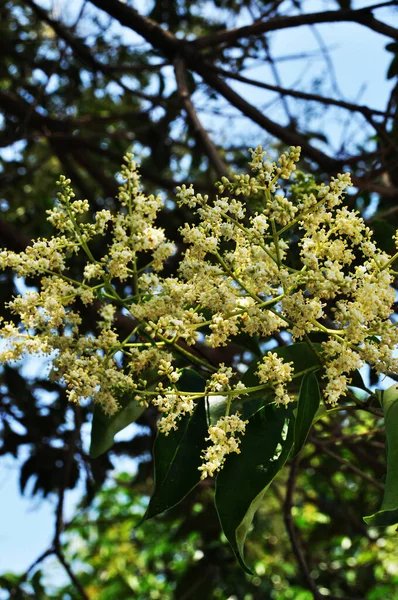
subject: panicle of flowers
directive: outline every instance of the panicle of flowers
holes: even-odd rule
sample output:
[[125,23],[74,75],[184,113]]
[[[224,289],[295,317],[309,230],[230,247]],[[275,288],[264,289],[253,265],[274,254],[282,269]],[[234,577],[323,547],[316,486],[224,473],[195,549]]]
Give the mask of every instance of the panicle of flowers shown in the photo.
[[[158,395],[152,399],[153,405],[157,407],[162,416],[157,423],[159,431],[167,435],[173,430],[177,430],[180,420],[187,414],[192,415],[195,408],[195,394],[180,393],[174,385],[164,388],[161,382],[157,386]],[[170,371],[168,376],[172,377],[174,372]],[[165,373],[160,369],[161,374]]]
[[234,174],[232,181],[223,176],[217,186],[219,193],[226,191],[230,191],[238,195],[249,196],[253,194],[257,194],[261,189],[266,189],[274,193],[278,187],[277,183],[279,178],[285,179],[289,179],[291,175],[296,169],[296,163],[300,160],[301,147],[290,147],[289,151],[282,154],[278,160],[279,165],[271,160],[265,160],[267,153],[263,150],[262,146],[257,146],[254,150],[250,148],[251,158],[249,165],[254,175],[246,174]]
[[205,450],[202,455],[203,463],[199,468],[201,472],[201,480],[209,476],[211,477],[222,468],[228,454],[233,453],[240,453],[240,447],[241,440],[238,434],[244,434],[249,421],[241,419],[239,413],[224,416],[219,419],[215,425],[209,427],[209,435],[206,440],[212,442]]
[[293,371],[292,362],[286,363],[275,353],[269,351],[258,367],[257,374],[260,382],[262,383],[271,385],[275,393],[276,403],[286,405],[295,399],[287,393],[286,384],[292,380]]
[[[36,276],[40,281],[39,289],[12,298],[7,305],[13,320],[0,322],[0,362],[17,361],[27,353],[53,356],[51,376],[65,385],[71,401],[93,398],[110,415],[118,409],[118,396],[128,392],[145,406],[152,404],[160,411],[159,429],[166,434],[177,428],[184,415],[192,414],[200,397],[226,396],[226,415],[209,428],[209,446],[203,455],[202,478],[217,472],[230,452],[239,452],[240,437],[248,424],[234,411],[234,402],[247,391],[229,365],[214,366],[192,348],[200,341],[210,349],[225,346],[241,334],[266,340],[285,330],[295,339],[307,340],[314,332],[323,333],[324,393],[326,401],[334,405],[351,384],[353,371],[367,362],[380,373],[398,372],[398,361],[394,353],[398,343],[398,331],[391,318],[395,297],[393,264],[398,255],[390,256],[376,246],[370,229],[356,211],[350,211],[342,202],[351,183],[349,174],[339,174],[328,183],[319,184],[296,170],[301,148],[292,147],[273,162],[259,145],[251,154],[248,173],[233,173],[217,184],[218,196],[196,194],[193,186],[181,185],[177,190],[177,203],[190,209],[196,216],[179,230],[186,247],[173,276],[161,274],[166,261],[175,253],[175,246],[155,222],[162,203],[159,196],[146,196],[142,190],[139,171],[131,153],[126,155],[120,174],[120,186],[115,207],[98,211],[91,220],[88,201],[76,199],[69,179],[61,175],[56,205],[48,213],[48,219],[57,231],[51,239],[37,239],[22,253],[0,251],[0,269],[12,268],[20,277]],[[287,388],[294,375],[291,363],[284,362],[276,353],[268,352],[257,369],[260,386],[273,387],[276,403],[286,405],[294,398]],[[207,378],[202,394],[177,390],[183,366],[196,366]],[[301,265],[292,264],[289,244],[293,227]],[[81,309],[82,303],[93,318],[94,325],[88,333]],[[291,176],[295,179],[289,189],[284,184]]]
[[220,392],[225,391],[230,389],[230,380],[234,374],[232,368],[226,366],[222,363],[216,372],[212,374],[210,378],[207,383],[207,390],[209,391]]
[[181,375],[181,373],[177,372],[172,365],[170,361],[162,359],[161,358],[158,368],[158,374],[166,376],[170,382],[174,384],[175,383],[180,379]]
[[206,384],[206,394],[212,394],[223,396],[224,394],[227,399],[227,404],[230,405],[233,400],[237,400],[241,395],[245,395],[246,386],[240,380],[232,384],[231,379],[237,379],[237,375],[230,366],[228,367],[223,363],[219,365],[218,370],[211,375]]

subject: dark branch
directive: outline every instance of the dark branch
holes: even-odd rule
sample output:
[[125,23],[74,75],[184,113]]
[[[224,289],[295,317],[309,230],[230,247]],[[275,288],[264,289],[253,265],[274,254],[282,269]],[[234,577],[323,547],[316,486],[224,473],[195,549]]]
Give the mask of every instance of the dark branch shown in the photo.
[[391,113],[385,112],[381,110],[370,108],[363,105],[359,105],[345,101],[328,98],[315,94],[304,92],[266,83],[260,82],[220,68],[213,67],[216,72],[229,79],[232,79],[267,90],[276,92],[285,96],[290,96],[295,98],[318,102],[327,105],[331,105],[343,108],[353,112],[358,112],[367,115],[377,115],[392,118],[395,116]]
[[299,462],[299,457],[296,457],[293,461],[290,470],[287,486],[285,500],[283,506],[283,512],[285,525],[291,544],[293,551],[295,555],[303,576],[303,578],[313,595],[314,600],[322,600],[324,597],[318,590],[316,585],[311,575],[309,566],[308,566],[301,540],[294,524],[292,510],[294,503],[294,495],[296,484],[297,471]]
[[265,130],[279,139],[286,144],[296,146],[301,146],[303,153],[318,164],[328,173],[334,173],[342,167],[344,161],[339,161],[328,156],[311,145],[304,136],[300,134],[288,127],[284,127],[271,120],[258,109],[247,101],[230,87],[227,83],[216,75],[211,69],[207,63],[197,64],[197,72],[202,76],[204,80],[222,95],[227,100],[240,111]]
[[164,29],[156,22],[151,19],[139,14],[136,10],[116,0],[90,0],[93,4],[117,20],[123,25],[130,28],[135,31],[154,47],[162,50],[166,56],[174,57],[184,43],[176,38],[173,34]]
[[191,99],[187,83],[186,72],[186,68],[182,58],[178,57],[174,61],[174,67],[177,86],[181,102],[192,124],[195,136],[199,139],[209,159],[210,164],[213,166],[219,178],[228,174],[228,171],[218,152],[216,147],[207,132],[203,127],[199,119]]
[[241,39],[283,29],[315,24],[345,22],[352,22],[360,24],[391,38],[398,40],[398,29],[381,22],[372,16],[371,8],[352,10],[326,11],[315,13],[311,13],[288,16],[280,16],[264,21],[257,21],[250,25],[238,28],[222,31],[213,35],[203,37],[191,42],[192,46],[197,49],[207,48],[219,45],[230,46]]

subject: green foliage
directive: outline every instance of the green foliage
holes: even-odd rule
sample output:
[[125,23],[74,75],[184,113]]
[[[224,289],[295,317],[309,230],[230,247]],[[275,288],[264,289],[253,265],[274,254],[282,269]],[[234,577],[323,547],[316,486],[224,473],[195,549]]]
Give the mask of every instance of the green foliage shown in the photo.
[[270,484],[287,460],[294,441],[294,418],[292,410],[267,406],[255,413],[249,420],[246,433],[241,445],[241,452],[230,457],[222,471],[218,474],[216,484],[216,495],[215,499],[217,510],[224,533],[232,546],[241,565],[247,572],[251,573],[244,561],[244,544],[255,514],[263,502],[266,493]]
[[[220,537],[210,481],[201,482],[185,497],[187,490],[198,482],[197,460],[209,425],[214,425],[227,409],[225,396],[208,397],[189,421],[189,435],[197,440],[193,467],[187,467],[188,448],[170,436],[159,436],[155,446],[158,468],[177,447],[174,477],[180,482],[173,498],[169,478],[160,496],[159,510],[184,496],[178,507],[134,529],[147,508],[153,483],[149,454],[154,443],[155,411],[142,411],[130,396],[122,399],[123,411],[110,418],[94,408],[91,448],[92,461],[87,455],[85,434],[93,408],[67,405],[64,386],[44,378],[45,367],[34,377],[25,377],[17,364],[0,372],[0,456],[19,458],[21,490],[58,500],[60,494],[79,485],[84,491],[78,518],[67,524],[62,539],[67,558],[90,600],[178,598],[304,600],[311,598],[285,531],[281,511],[287,489],[287,466],[277,474],[260,504],[245,544],[245,560],[256,575],[246,575],[232,560],[227,541]],[[201,193],[212,193],[215,170],[198,127],[187,116],[173,76],[173,52],[163,51],[158,34],[141,44],[131,22],[122,32],[118,19],[98,10],[95,2],[87,3],[77,23],[76,3],[70,2],[65,11],[36,11],[35,5],[48,9],[44,1],[7,0],[0,5],[2,57],[0,64],[0,186],[0,245],[14,251],[23,251],[33,237],[48,238],[50,226],[41,216],[54,205],[53,184],[61,171],[72,177],[79,196],[89,199],[93,210],[115,208],[116,185],[114,179],[122,155],[132,147],[141,162],[145,189],[156,194],[160,189],[169,204],[160,218],[181,254],[183,245],[177,228],[187,220],[187,210],[173,206],[174,188],[183,181],[193,181]],[[198,115],[226,168],[242,172],[246,164],[246,147],[265,137],[273,154],[297,135],[307,143],[299,169],[293,190],[293,198],[318,192],[317,179],[326,180],[326,173],[343,171],[346,158],[359,187],[347,200],[348,205],[365,213],[381,250],[394,253],[391,235],[397,228],[396,193],[397,87],[393,88],[386,106],[392,118],[339,108],[236,84],[235,105],[214,86],[218,67],[235,74],[244,73],[247,68],[272,64],[276,74],[284,56],[272,56],[273,36],[282,32],[270,32],[196,50],[187,70],[187,88]],[[360,516],[371,512],[377,504],[385,471],[383,420],[358,371],[352,373],[356,399],[344,398],[339,408],[329,412],[321,404],[311,434],[300,451],[292,518],[302,544],[310,572],[321,594],[373,600],[398,596],[396,527],[365,527]],[[305,13],[307,3],[219,0],[209,2],[156,0],[136,7],[181,41],[178,56],[190,48],[189,41],[246,24],[250,12],[258,22]],[[308,433],[317,400],[315,375],[323,392],[323,368],[307,344],[273,350],[302,369],[313,368],[315,372],[293,380],[289,389],[294,396],[295,436],[291,457]],[[33,569],[21,585],[23,574],[7,573],[0,576],[0,596],[16,599],[82,600],[74,584],[57,585],[55,558]],[[238,333],[232,350],[197,347],[216,365],[230,361],[245,369],[242,382],[255,386],[258,382],[254,374],[265,340]],[[368,518],[381,525],[396,520],[396,400],[384,408],[387,443],[387,474],[385,495],[380,511]],[[331,69],[317,76],[308,68],[295,89],[322,95],[328,100],[339,98]],[[272,410],[273,392],[262,390],[236,400],[233,407],[252,423],[257,415]],[[20,283],[9,270],[0,274],[0,316],[17,324],[7,302],[20,291]],[[128,441],[114,443],[113,436],[138,417],[145,429]],[[389,13],[387,8],[351,25],[369,33],[369,53],[374,39],[385,39],[365,28]],[[132,476],[109,477],[115,458],[132,459]],[[96,310],[81,307],[82,335],[95,332]],[[338,153],[327,142],[331,132],[323,127],[332,121],[341,125],[342,143]],[[397,42],[386,45],[389,79],[397,78]],[[297,248],[300,232],[282,234],[291,245],[291,267],[300,269]],[[264,209],[264,196],[256,193],[246,199],[249,213]],[[82,260],[74,255],[66,275],[78,279],[82,270]],[[293,71],[304,57],[299,47],[291,52]],[[351,8],[351,1],[330,2],[330,10]],[[166,275],[175,274],[176,257],[166,264]],[[106,2],[108,11],[121,4],[128,10],[133,3]],[[95,257],[102,255],[102,243],[92,244]],[[37,278],[29,277],[23,283],[36,290]],[[376,372],[371,372],[371,387],[380,385]],[[345,135],[353,117],[359,125]],[[146,257],[139,257],[138,268],[145,269]],[[230,538],[236,546],[236,533],[232,525]],[[232,454],[227,463],[243,456]],[[373,122],[376,135],[368,134]],[[321,333],[314,340],[325,341]]]
[[379,526],[384,527],[398,524],[398,439],[397,435],[398,427],[398,385],[394,384],[385,391],[380,391],[379,395],[384,414],[386,437],[387,463],[387,472],[385,484],[385,490],[382,504],[379,510],[374,514],[364,519],[368,525]]
[[297,455],[303,447],[307,439],[310,430],[313,424],[315,416],[319,408],[321,397],[317,378],[312,372],[303,377],[298,398],[295,417],[294,434],[294,444],[292,450],[292,456]]
[[[192,415],[183,417],[176,431],[171,431],[168,435],[158,432],[153,451],[154,469],[154,489],[144,519],[148,519],[169,509],[182,500],[200,480],[200,475],[198,468],[201,463],[201,454],[205,446],[205,438],[207,431],[207,425],[204,400],[202,399],[198,404]],[[183,391],[191,390],[203,393],[205,382],[200,376],[190,369],[185,369],[179,383],[179,389]]]
[[111,448],[114,442],[114,435],[132,423],[136,421],[145,409],[145,407],[129,397],[125,397],[119,400],[121,406],[120,410],[112,416],[108,416],[104,414],[103,410],[99,405],[95,406],[93,412],[91,436],[90,453],[90,458],[96,458]]

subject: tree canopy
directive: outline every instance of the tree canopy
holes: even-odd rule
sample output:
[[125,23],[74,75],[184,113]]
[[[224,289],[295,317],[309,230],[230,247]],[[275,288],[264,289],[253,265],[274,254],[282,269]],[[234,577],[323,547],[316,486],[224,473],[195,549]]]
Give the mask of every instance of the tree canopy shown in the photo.
[[[164,268],[165,276],[174,277],[187,244],[180,227],[198,222],[186,204],[177,203],[176,188],[192,183],[197,193],[215,198],[214,182],[247,171],[248,147],[264,146],[273,159],[288,147],[302,147],[298,168],[308,176],[298,181],[299,193],[311,194],[315,180],[326,183],[338,173],[350,171],[354,191],[346,196],[345,205],[362,213],[382,252],[396,253],[392,237],[397,228],[398,179],[397,175],[398,39],[396,2],[384,2],[364,7],[348,0],[308,5],[300,0],[240,0],[124,2],[117,0],[95,0],[53,4],[31,0],[14,0],[0,6],[1,51],[0,76],[0,217],[1,247],[23,253],[34,238],[49,238],[53,231],[44,214],[54,206],[55,184],[61,173],[71,179],[77,197],[89,200],[88,222],[97,211],[116,211],[122,156],[131,151],[139,162],[145,194],[161,194],[166,203],[157,220],[177,249]],[[370,369],[368,386],[354,381],[359,411],[338,410],[313,424],[305,448],[279,473],[258,508],[245,551],[254,574],[245,574],[235,561],[213,507],[214,487],[212,479],[204,479],[175,507],[170,497],[151,500],[152,513],[167,512],[138,526],[146,510],[153,483],[152,453],[159,418],[154,407],[133,407],[130,396],[122,400],[122,410],[110,419],[90,402],[70,405],[64,385],[45,376],[25,377],[20,363],[3,365],[0,392],[1,456],[27,454],[20,467],[20,492],[57,499],[53,542],[26,572],[1,574],[0,583],[10,598],[240,598],[363,598],[374,600],[398,591],[395,527],[384,529],[366,525],[362,515],[376,513],[385,485],[385,436],[392,435],[374,398],[367,402],[364,395],[369,386],[383,387],[375,368]],[[383,39],[389,59],[389,93],[384,108],[367,106],[346,97],[333,63],[333,51],[323,39],[324,25],[336,31],[346,23],[367,32],[370,50],[375,37]],[[265,343],[283,353],[290,348],[290,338],[278,332],[254,340],[240,333],[228,346],[211,348],[202,337],[195,343],[195,357],[218,367],[221,363],[250,366],[253,356],[265,354]],[[18,322],[8,302],[22,290],[39,288],[39,274],[25,275],[23,283],[9,267],[1,273],[1,316],[8,321]],[[315,51],[287,45],[286,55],[274,55],[275,37],[299,31],[314,38]],[[77,299],[82,332],[90,337],[100,316],[100,300],[87,306]],[[80,508],[70,522],[64,522],[65,497],[80,481],[85,483]],[[117,457],[130,458],[136,475],[113,474],[113,461]],[[131,320],[124,310],[116,312],[116,328],[121,337],[131,332]],[[70,578],[65,586],[51,581],[51,564],[56,559]],[[297,72],[297,82],[291,87],[284,83],[281,67],[288,60]],[[291,265],[299,262],[299,233],[285,234],[291,248]],[[134,421],[138,423],[129,441],[113,441],[114,435]],[[68,271],[70,278],[81,279],[82,259],[75,255]],[[263,208],[258,193],[246,200],[251,216]],[[86,424],[94,423],[90,456]],[[311,70],[314,58],[324,67]],[[237,189],[232,187],[226,191],[231,199]],[[323,343],[322,331],[313,343]]]

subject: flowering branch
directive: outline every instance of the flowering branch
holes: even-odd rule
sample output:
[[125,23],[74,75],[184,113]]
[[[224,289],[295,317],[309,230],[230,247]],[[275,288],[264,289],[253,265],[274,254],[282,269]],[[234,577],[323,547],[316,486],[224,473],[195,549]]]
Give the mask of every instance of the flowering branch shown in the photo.
[[[250,173],[222,177],[214,200],[196,193],[192,186],[177,188],[177,201],[195,212],[199,220],[194,224],[186,223],[180,230],[187,247],[175,276],[162,277],[163,266],[176,249],[156,222],[162,199],[143,194],[139,172],[131,154],[126,156],[121,172],[123,182],[118,193],[119,211],[99,210],[93,223],[87,220],[88,200],[76,200],[68,179],[61,175],[57,205],[47,213],[58,234],[49,240],[37,240],[22,253],[0,252],[0,268],[12,267],[20,277],[35,275],[40,281],[40,289],[14,298],[8,305],[19,321],[1,323],[0,337],[5,342],[0,356],[2,362],[19,360],[26,352],[52,356],[51,376],[65,385],[71,402],[91,397],[110,416],[120,408],[119,398],[127,393],[145,408],[150,402],[160,410],[159,430],[167,435],[178,427],[184,416],[194,414],[200,398],[225,397],[225,412],[216,425],[209,424],[209,446],[203,455],[202,476],[211,475],[222,467],[228,453],[239,453],[240,440],[247,426],[236,407],[264,389],[273,390],[271,403],[286,406],[298,399],[293,382],[315,372],[321,375],[324,399],[333,408],[341,397],[349,395],[362,407],[366,406],[349,391],[353,373],[367,363],[381,373],[396,372],[398,363],[393,353],[398,340],[397,330],[390,318],[395,297],[392,266],[398,254],[391,257],[377,248],[363,220],[343,205],[344,192],[351,182],[349,174],[339,175],[326,186],[295,172],[301,149],[293,146],[273,163],[260,146],[251,152]],[[246,387],[231,366],[215,366],[197,354],[194,347],[200,337],[210,348],[228,346],[239,333],[264,340],[287,331],[294,340],[304,339],[319,361],[305,370],[269,351],[257,367],[258,383]],[[195,366],[206,380],[203,392],[179,389],[178,382],[185,367]],[[80,330],[82,321],[78,303],[100,306],[97,329],[89,334]],[[289,236],[292,231],[298,239],[301,268],[291,264]],[[69,258],[78,254],[84,262],[80,279],[68,274]],[[91,248],[94,239],[106,235],[111,240],[96,259]],[[116,327],[119,318],[132,319],[132,329],[120,336]],[[280,192],[280,182],[295,177],[286,196]],[[322,335],[323,343],[315,347],[311,335]],[[143,256],[146,267],[139,268]]]

